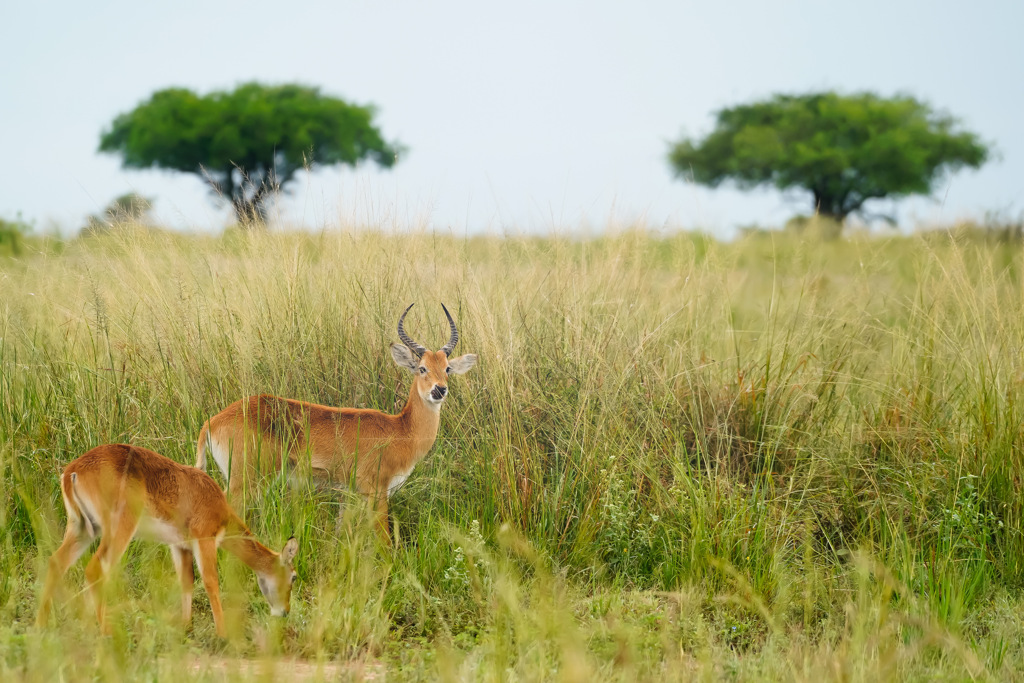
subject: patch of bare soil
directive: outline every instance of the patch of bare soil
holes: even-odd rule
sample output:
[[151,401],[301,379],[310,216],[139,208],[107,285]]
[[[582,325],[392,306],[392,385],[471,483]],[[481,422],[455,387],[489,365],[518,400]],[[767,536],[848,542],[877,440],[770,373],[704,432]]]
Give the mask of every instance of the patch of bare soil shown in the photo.
[[193,659],[188,665],[188,671],[191,677],[202,675],[208,679],[228,681],[246,680],[267,681],[287,681],[291,683],[319,681],[383,681],[385,677],[385,667],[380,661],[331,661],[319,662],[288,658],[266,659],[252,659],[221,657],[203,657]]

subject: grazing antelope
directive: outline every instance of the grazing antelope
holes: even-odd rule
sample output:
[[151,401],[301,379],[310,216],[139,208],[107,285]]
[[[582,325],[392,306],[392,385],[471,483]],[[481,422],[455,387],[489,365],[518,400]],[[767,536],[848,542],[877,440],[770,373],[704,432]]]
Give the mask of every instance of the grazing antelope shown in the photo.
[[440,408],[448,392],[448,375],[465,373],[478,362],[475,353],[449,358],[459,338],[457,327],[446,307],[442,306],[450,327],[450,341],[438,351],[432,352],[406,335],[403,322],[412,304],[400,316],[397,331],[402,344],[391,344],[390,351],[395,364],[415,374],[408,401],[396,416],[371,409],[337,408],[267,395],[249,397],[233,403],[202,426],[197,445],[197,468],[204,469],[208,450],[226,478],[233,500],[241,492],[244,480],[253,480],[260,473],[284,467],[286,462],[294,467],[308,465],[315,476],[333,483],[350,483],[370,502],[377,515],[377,528],[384,543],[390,543],[388,524],[388,498],[395,493],[434,444],[438,432]]
[[102,596],[104,576],[121,557],[131,539],[138,537],[168,544],[182,589],[182,609],[185,626],[191,621],[194,555],[208,596],[218,635],[225,636],[224,621],[220,600],[216,553],[219,546],[236,555],[256,573],[259,585],[275,616],[287,616],[295,573],[291,565],[298,547],[296,539],[291,537],[279,554],[261,545],[232,510],[216,482],[205,472],[180,464],[147,449],[122,444],[98,446],[70,463],[61,475],[61,488],[68,521],[63,543],[51,557],[36,623],[44,627],[48,619],[53,592],[64,574],[98,536],[101,543],[84,571],[102,630],[107,631]]

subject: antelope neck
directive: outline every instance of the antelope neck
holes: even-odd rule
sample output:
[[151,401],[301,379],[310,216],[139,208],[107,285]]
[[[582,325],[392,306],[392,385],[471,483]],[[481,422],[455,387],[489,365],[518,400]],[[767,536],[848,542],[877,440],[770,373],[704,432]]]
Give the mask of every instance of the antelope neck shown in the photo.
[[399,416],[410,432],[414,434],[420,429],[432,430],[435,437],[439,424],[440,404],[436,409],[426,405],[425,401],[419,394],[416,388],[416,380],[414,380],[410,391],[409,397]]
[[275,568],[274,564],[279,555],[263,545],[254,537],[249,529],[239,520],[234,520],[234,524],[229,525],[225,536],[221,543],[221,548],[233,554],[254,571],[260,574],[272,574]]

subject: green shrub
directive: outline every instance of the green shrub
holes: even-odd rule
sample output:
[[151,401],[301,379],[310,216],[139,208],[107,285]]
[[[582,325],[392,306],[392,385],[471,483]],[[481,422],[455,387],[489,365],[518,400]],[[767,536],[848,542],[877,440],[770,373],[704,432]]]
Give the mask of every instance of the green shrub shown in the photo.
[[0,256],[18,256],[22,253],[26,233],[30,231],[31,227],[19,220],[7,220],[0,218]]

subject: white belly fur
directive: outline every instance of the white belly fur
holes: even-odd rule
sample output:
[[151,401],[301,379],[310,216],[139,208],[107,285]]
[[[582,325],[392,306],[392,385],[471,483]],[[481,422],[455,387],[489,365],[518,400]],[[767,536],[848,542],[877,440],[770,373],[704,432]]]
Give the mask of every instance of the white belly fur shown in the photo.
[[388,485],[387,494],[389,498],[402,486],[411,474],[412,470],[411,469],[407,472],[394,475]]
[[184,537],[176,527],[164,521],[150,517],[144,516],[140,519],[139,524],[134,536],[136,538],[173,545],[181,544],[185,541]]

